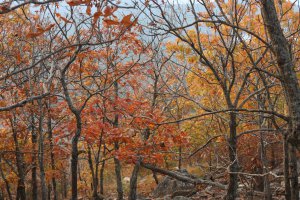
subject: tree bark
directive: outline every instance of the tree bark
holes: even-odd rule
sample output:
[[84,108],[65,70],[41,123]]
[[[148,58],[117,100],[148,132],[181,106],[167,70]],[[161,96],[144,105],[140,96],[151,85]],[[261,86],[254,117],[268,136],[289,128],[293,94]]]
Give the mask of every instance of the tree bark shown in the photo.
[[284,160],[284,174],[285,190],[285,199],[287,200],[291,200],[291,191],[289,177],[289,149],[288,145],[287,136],[285,133],[283,140],[283,144]]
[[[51,167],[52,171],[56,170],[55,168],[55,164],[54,151],[53,153],[54,148],[53,141],[52,128],[52,124],[50,112],[50,104],[49,102],[48,115],[48,138],[50,145],[50,153]],[[52,176],[52,186],[53,196],[53,200],[57,200],[57,194],[56,181],[55,176]]]
[[73,114],[76,120],[76,127],[75,134],[72,139],[71,150],[71,180],[72,194],[71,199],[73,200],[77,200],[78,198],[77,180],[78,174],[78,143],[81,133],[82,128],[81,113],[84,107],[79,108],[78,110],[73,104],[67,85],[66,75],[67,71],[71,65],[76,59],[77,55],[80,51],[82,47],[83,46],[78,46],[78,48],[69,61],[65,66],[61,72],[61,75],[60,79],[65,97],[67,103],[69,108]]
[[34,113],[32,113],[31,116],[31,124],[32,128],[31,132],[32,138],[31,137],[32,143],[32,161],[31,159],[32,165],[31,175],[32,181],[32,185],[31,183],[32,191],[32,200],[37,200],[37,194],[38,196],[37,190],[38,186],[37,185],[37,168],[36,157],[37,153],[36,151],[37,135],[35,130],[35,126]]
[[[121,164],[119,160],[115,157],[114,160],[115,166],[115,170],[117,186],[118,198],[116,199],[120,200],[123,200],[123,188],[122,181],[121,168]],[[117,142],[115,142],[115,149],[118,150],[119,148],[119,146]]]
[[[265,138],[264,133],[260,132],[260,159],[262,166],[262,173],[265,174],[269,172],[267,169],[268,167],[268,160],[266,154],[265,142]],[[264,176],[263,179],[264,199],[266,200],[270,200],[272,199],[272,195],[271,193],[269,180],[268,176]],[[257,95],[258,107],[258,109],[265,109],[265,99],[261,96],[263,95]],[[259,118],[258,123],[259,121],[259,127],[260,129],[269,128],[270,130],[270,127],[266,127],[264,121],[266,118],[262,115],[260,115]]]
[[295,162],[295,151],[300,145],[300,89],[298,81],[296,74],[294,63],[291,51],[290,45],[287,39],[284,35],[278,18],[275,6],[274,0],[263,0],[261,9],[263,18],[269,35],[272,43],[272,49],[276,57],[279,69],[281,81],[285,93],[286,101],[288,106],[291,126],[291,131],[288,136],[288,140],[291,146],[289,151],[291,160],[290,161],[291,188],[291,196],[293,200],[299,200],[298,174],[297,169],[297,162]]
[[195,178],[188,177],[178,173],[164,169],[162,169],[153,165],[141,162],[140,165],[145,168],[158,173],[169,176],[177,180],[187,183],[191,183],[196,185],[200,184],[204,184],[216,187],[223,190],[225,190],[229,187],[227,185],[223,185],[223,184],[212,181],[194,177]]
[[[52,129],[52,125],[50,113],[49,112],[48,121],[48,138],[50,145],[50,152],[51,168],[53,172],[55,169],[55,162],[53,149],[54,147],[53,142]],[[57,200],[57,193],[56,184],[56,180],[54,176],[52,176],[52,186],[53,196],[53,200]]]
[[138,174],[140,167],[140,162],[142,161],[138,160],[137,163],[136,163],[131,176],[130,181],[130,188],[129,195],[128,199],[131,200],[136,200],[137,198],[137,184]]
[[230,121],[229,125],[230,129],[230,136],[228,140],[229,146],[228,145],[230,163],[229,170],[230,174],[229,175],[229,183],[227,191],[226,198],[228,200],[235,200],[237,196],[238,182],[238,176],[236,172],[238,172],[237,153],[237,147],[236,128],[237,127],[236,120],[236,114],[232,112],[231,114],[230,112]]
[[[118,200],[123,200],[123,188],[122,181],[121,168],[121,164],[119,160],[115,157],[114,158],[115,168],[116,180],[117,184]],[[117,82],[114,82],[115,98],[115,100],[116,102],[119,97],[119,95],[118,93],[119,87]],[[119,118],[118,114],[115,114],[115,118],[113,124],[114,127],[118,127],[119,125]],[[115,150],[117,151],[119,148],[119,146],[118,142],[115,142],[114,145]],[[117,111],[116,108],[116,106],[114,106],[114,110]]]
[[76,123],[77,127],[76,128],[76,132],[72,140],[72,145],[71,164],[71,168],[72,194],[72,200],[77,200],[78,196],[77,184],[78,172],[78,141],[81,133],[82,125],[80,114],[76,113],[78,114],[75,114],[76,119]]
[[17,134],[17,131],[15,127],[15,117],[14,115],[12,120],[11,118],[11,123],[13,135],[14,142],[15,148],[15,152],[16,162],[18,175],[19,181],[18,179],[17,190],[17,195],[16,199],[19,200],[26,200],[25,180],[25,165],[23,155],[21,152],[21,148],[20,150]]
[[62,184],[61,182],[62,188],[62,196],[63,198],[67,198],[68,195],[67,190],[68,190],[67,185],[67,175],[64,171],[63,173],[62,178]]
[[92,195],[94,200],[98,200],[100,199],[98,193],[98,168],[97,159],[95,165],[95,166],[94,168],[92,157],[91,148],[88,143],[88,161],[92,177],[92,193],[93,193]]
[[[2,178],[5,183],[6,190],[9,200],[12,200],[12,197],[10,189],[10,185],[8,181],[5,176],[5,175],[1,166],[0,167],[0,173]],[[0,158],[0,165],[1,163],[1,156]]]
[[44,141],[43,124],[44,115],[43,113],[42,104],[39,100],[40,113],[39,122],[39,131],[38,129],[39,135],[39,152],[38,156],[39,162],[40,175],[41,185],[41,198],[42,200],[46,200],[47,198],[47,188],[45,178],[44,160]]
[[[104,176],[105,164],[105,160],[103,160],[100,171],[100,179],[99,177],[100,181],[100,194],[103,195],[104,195]],[[105,158],[106,152],[106,147],[104,142],[103,149],[103,156],[101,157]]]

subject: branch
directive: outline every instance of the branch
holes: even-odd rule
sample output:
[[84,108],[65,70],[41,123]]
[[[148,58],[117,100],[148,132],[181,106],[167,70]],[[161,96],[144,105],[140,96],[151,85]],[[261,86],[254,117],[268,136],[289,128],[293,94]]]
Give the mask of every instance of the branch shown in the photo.
[[278,113],[274,111],[265,110],[249,109],[223,109],[225,110],[214,111],[208,112],[201,114],[185,118],[184,118],[177,120],[165,122],[157,123],[155,124],[159,126],[169,124],[174,124],[190,120],[196,119],[202,117],[211,115],[220,113],[233,112],[242,112],[259,113],[264,113],[272,115],[282,119],[289,122],[290,118],[282,114]]
[[23,107],[26,103],[31,102],[35,100],[41,99],[49,95],[51,93],[46,93],[41,95],[35,96],[33,96],[27,99],[21,101],[15,104],[8,106],[4,107],[0,107],[0,112],[7,111],[9,111],[15,108],[19,107]]
[[3,14],[5,14],[17,9],[28,4],[42,5],[45,4],[59,2],[63,0],[56,0],[40,1],[41,2],[32,0],[31,1],[27,1],[25,2],[12,7],[9,7],[10,2],[7,2],[0,4],[0,15]]
[[218,135],[211,138],[203,145],[196,150],[187,157],[190,158],[196,154],[201,150],[203,149],[211,143],[214,139],[224,136],[223,133],[222,135]]

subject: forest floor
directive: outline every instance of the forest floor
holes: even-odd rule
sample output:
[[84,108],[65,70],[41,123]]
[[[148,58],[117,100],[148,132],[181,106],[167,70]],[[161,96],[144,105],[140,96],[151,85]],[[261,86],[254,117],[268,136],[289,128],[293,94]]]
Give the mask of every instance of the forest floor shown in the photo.
[[[179,200],[184,200],[217,199],[224,199],[227,191],[211,186],[205,185],[193,186],[186,190],[183,189],[176,193],[176,188],[175,190],[174,183],[175,179],[171,179],[173,182],[164,183],[164,187],[167,189],[160,189],[163,190],[168,190],[162,195],[155,195],[155,191],[160,187],[155,182],[152,173],[145,169],[141,169],[138,181],[138,200],[149,200],[153,199],[162,200],[168,200],[172,199]],[[240,178],[238,193],[238,200],[257,200],[264,199],[264,193],[261,191],[250,189],[256,187],[261,177],[250,177],[245,175],[241,175]],[[284,200],[284,188],[283,179],[281,175],[276,178],[272,178],[270,175],[270,186],[272,195],[272,199],[277,200]],[[115,186],[114,175],[112,174],[106,174],[105,181],[110,184],[105,185],[106,196],[108,200],[115,200],[117,195]],[[128,167],[123,169],[123,184],[125,196],[125,200],[129,191],[130,175],[132,168]],[[226,184],[226,172],[219,174],[211,177],[207,175],[205,176],[210,178],[214,177],[213,181],[220,183]],[[200,177],[204,177],[200,170],[196,167],[187,167],[187,171],[191,174]],[[167,176],[158,175],[159,183],[164,182]],[[175,184],[175,186],[182,184],[177,181]]]

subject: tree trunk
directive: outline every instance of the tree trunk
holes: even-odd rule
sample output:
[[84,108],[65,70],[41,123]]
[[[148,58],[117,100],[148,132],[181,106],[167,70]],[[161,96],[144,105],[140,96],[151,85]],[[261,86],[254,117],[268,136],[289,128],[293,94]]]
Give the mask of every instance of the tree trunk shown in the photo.
[[[15,119],[13,119],[12,118],[11,123],[12,129],[14,142],[15,148],[16,166],[17,164],[18,179],[19,177],[17,188],[17,195],[16,199],[19,200],[26,200],[25,180],[25,165],[23,155],[19,146],[17,135],[17,131],[15,128]],[[15,116],[13,117],[15,118]]]
[[[262,173],[265,174],[269,172],[267,169],[268,169],[268,162],[266,154],[265,141],[265,137],[263,132],[260,132],[260,159],[262,166]],[[262,177],[263,179],[264,199],[266,200],[270,200],[272,199],[272,195],[271,193],[269,180],[268,176],[264,176]],[[263,95],[257,95],[258,107],[258,109],[265,109],[265,99],[261,96]],[[261,116],[260,114],[258,124],[259,122],[259,129],[268,128],[270,129],[272,127],[266,127],[264,122],[266,119],[262,114]]]
[[97,188],[98,190],[98,183],[97,162],[95,167],[96,168],[94,171],[94,167],[92,159],[91,147],[90,147],[88,143],[88,159],[89,167],[91,172],[92,178],[92,195],[94,200],[99,200],[100,198],[99,199]]
[[136,163],[131,176],[130,181],[130,188],[129,195],[128,199],[131,200],[136,200],[137,198],[137,184],[138,174],[140,167],[140,160],[138,160],[137,163]]
[[78,198],[77,182],[78,172],[78,142],[81,132],[82,125],[81,120],[80,114],[77,113],[75,116],[76,118],[76,123],[77,127],[75,135],[72,139],[72,146],[71,165],[71,172],[72,196],[72,200],[77,200]]
[[[266,149],[265,151],[264,138],[263,133],[261,133],[260,136],[261,155],[261,160],[263,171],[262,169],[263,174],[268,173],[267,166]],[[264,186],[264,199],[266,200],[270,200],[272,199],[272,195],[270,189],[270,185],[268,176],[264,176],[263,178]]]
[[291,191],[289,177],[289,152],[288,145],[287,136],[285,133],[283,140],[283,144],[284,160],[284,174],[285,190],[285,199],[287,200],[291,200]]
[[[104,176],[105,164],[105,160],[103,160],[100,171],[100,179],[99,177],[100,181],[100,193],[103,197],[104,193]],[[104,142],[103,149],[103,156],[101,157],[105,158],[106,152],[106,147]]]
[[[8,181],[5,176],[5,175],[1,166],[0,167],[0,173],[2,178],[5,183],[6,191],[8,195],[9,200],[12,200],[12,197],[10,189],[10,185]],[[1,156],[0,158],[0,166],[1,164]]]
[[[118,200],[123,200],[123,190],[122,181],[121,168],[121,164],[119,160],[115,157],[114,158],[115,168],[116,180],[117,184]],[[116,81],[114,82],[115,98],[115,100],[116,102],[119,97],[118,94],[118,82]],[[118,127],[119,125],[119,118],[118,114],[115,114],[115,117],[113,125],[114,127]],[[114,146],[116,152],[119,148],[119,146],[118,142],[116,142],[115,141]],[[117,111],[116,108],[116,106],[114,106],[114,110]]]
[[16,200],[26,200],[26,196],[25,185],[24,180],[20,179],[19,179],[17,187],[17,193]]
[[238,176],[236,172],[238,172],[237,153],[237,147],[236,128],[237,127],[236,120],[236,114],[232,112],[231,114],[230,112],[230,125],[229,123],[230,131],[230,136],[228,140],[229,146],[228,145],[230,163],[229,170],[230,173],[229,178],[229,183],[227,191],[226,199],[229,200],[235,200],[237,196],[238,182]]
[[44,160],[44,141],[43,124],[43,118],[44,120],[42,105],[40,101],[39,103],[40,110],[39,125],[39,153],[38,155],[40,172],[41,188],[41,198],[42,200],[46,200],[47,198],[47,188],[45,178]]
[[288,40],[284,35],[278,18],[275,6],[274,0],[262,0],[262,11],[263,19],[266,25],[272,44],[272,49],[276,57],[279,69],[281,79],[280,80],[282,84],[285,94],[286,100],[288,106],[291,125],[292,126],[290,134],[288,136],[288,140],[291,145],[289,149],[290,156],[291,160],[290,159],[291,192],[291,196],[293,200],[299,200],[298,176],[297,169],[297,164],[295,154],[296,149],[300,144],[300,103],[300,89],[291,52]]
[[180,144],[179,148],[179,152],[178,165],[178,169],[181,170],[182,166],[182,147]]
[[293,145],[289,145],[289,151],[290,161],[289,165],[290,169],[291,185],[291,199],[294,200],[299,200],[299,195],[298,180],[297,163],[296,147]]
[[62,184],[62,197],[66,199],[68,194],[67,189],[68,191],[67,184],[67,176],[65,172],[63,172],[62,181],[61,186]]
[[51,200],[51,184],[49,184],[48,187],[47,199],[50,200]]
[[[123,200],[123,188],[122,181],[121,168],[121,164],[119,160],[115,157],[114,160],[115,166],[115,170],[117,186],[118,198],[116,199],[120,200]],[[117,142],[115,142],[115,149],[118,150],[119,148],[119,146]]]
[[[50,145],[50,151],[51,167],[52,171],[56,170],[55,167],[55,161],[53,149],[54,149],[53,141],[52,130],[52,124],[50,112],[49,110],[48,119],[48,138]],[[56,180],[54,176],[52,176],[52,186],[53,196],[53,200],[57,200],[57,195]],[[50,103],[49,106],[50,107]],[[50,108],[48,109],[50,110]]]
[[34,113],[31,114],[31,118],[32,134],[31,132],[32,138],[31,137],[32,143],[32,169],[31,173],[32,183],[31,185],[32,189],[32,200],[37,200],[37,194],[38,196],[37,190],[38,186],[37,185],[37,167],[36,158],[37,154],[36,150],[37,136],[35,129]]

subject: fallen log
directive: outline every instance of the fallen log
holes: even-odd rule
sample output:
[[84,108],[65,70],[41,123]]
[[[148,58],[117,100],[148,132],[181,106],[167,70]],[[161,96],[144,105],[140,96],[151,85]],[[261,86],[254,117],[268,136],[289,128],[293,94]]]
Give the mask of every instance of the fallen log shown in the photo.
[[179,180],[183,182],[190,183],[197,185],[204,184],[214,186],[219,188],[223,190],[225,190],[227,189],[227,185],[224,185],[220,183],[212,181],[199,178],[193,178],[182,175],[173,171],[171,171],[154,166],[155,165],[148,164],[141,162],[141,166],[145,168],[161,174],[169,176],[175,179]]

